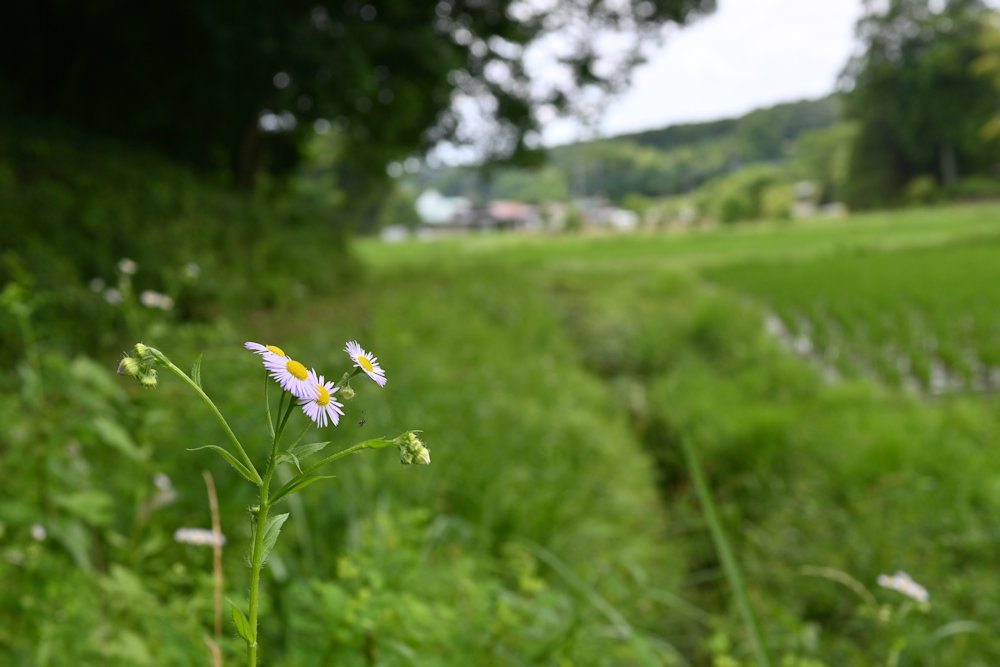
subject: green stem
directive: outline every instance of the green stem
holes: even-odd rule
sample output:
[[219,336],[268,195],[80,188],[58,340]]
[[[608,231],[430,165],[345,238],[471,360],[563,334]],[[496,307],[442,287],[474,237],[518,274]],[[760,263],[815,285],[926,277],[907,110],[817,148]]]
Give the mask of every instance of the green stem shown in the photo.
[[393,441],[382,438],[376,438],[359,443],[349,448],[334,454],[326,458],[304,470],[302,474],[304,476],[313,471],[331,462],[348,455],[366,449],[376,449],[386,447],[395,443]]
[[241,456],[245,464],[254,477],[259,487],[263,482],[256,468],[227,422],[215,404],[199,385],[192,380],[187,374],[175,365],[161,352],[154,348],[148,347],[152,354],[162,363],[177,375],[195,391],[207,404],[225,431],[230,440]]
[[259,587],[262,562],[264,535],[269,509],[268,504],[268,483],[274,466],[269,464],[267,474],[267,481],[260,486],[260,501],[254,529],[254,539],[251,558],[251,574],[249,600],[249,623],[254,641],[248,644],[247,667],[256,667],[257,659],[257,650],[259,645],[258,632]]
[[703,474],[693,446],[686,435],[682,435],[680,439],[686,463],[691,476],[711,534],[713,542],[752,644],[755,657],[760,667],[770,667],[771,664],[757,620],[750,603],[740,569],[724,530],[714,502],[712,494]]
[[264,535],[270,507],[269,489],[276,466],[276,458],[280,436],[296,403],[290,397],[286,409],[274,432],[271,455],[268,460],[264,478],[260,488],[260,497],[254,532],[254,540],[251,557],[251,573],[249,607],[249,622],[254,642],[248,645],[248,667],[256,667],[258,645],[258,621],[260,576],[263,564]]

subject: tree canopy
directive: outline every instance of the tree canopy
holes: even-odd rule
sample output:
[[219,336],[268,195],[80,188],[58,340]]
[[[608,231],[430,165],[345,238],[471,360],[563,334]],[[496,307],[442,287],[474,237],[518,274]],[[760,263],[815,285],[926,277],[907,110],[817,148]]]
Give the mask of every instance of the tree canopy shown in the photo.
[[982,0],[894,0],[878,3],[867,1],[867,11],[856,28],[865,50],[849,62],[841,79],[848,90],[844,114],[858,125],[849,167],[847,198],[852,205],[867,206],[891,203],[909,182],[920,177],[932,177],[939,183],[949,187],[963,174],[987,172],[996,158],[993,149],[982,140],[981,129],[998,107],[998,94],[990,81],[974,72],[971,65],[981,53],[979,38],[988,12]]
[[[361,170],[382,170],[385,164],[444,140],[471,141],[487,137],[491,154],[510,156],[525,151],[525,138],[551,115],[576,111],[625,83],[629,72],[641,59],[641,45],[661,34],[660,27],[714,10],[715,0],[583,0],[540,2],[517,0],[440,0],[436,2],[342,0],[225,0],[136,3],[123,0],[37,0],[8,8],[0,32],[0,84],[9,110],[51,116],[113,137],[150,144],[174,157],[204,167],[226,169],[247,185],[259,167],[278,173],[296,163],[303,142],[313,132],[337,128],[350,148],[344,152]],[[534,78],[530,62],[549,59],[552,77]],[[471,130],[459,123],[460,110],[475,110],[480,122]]]

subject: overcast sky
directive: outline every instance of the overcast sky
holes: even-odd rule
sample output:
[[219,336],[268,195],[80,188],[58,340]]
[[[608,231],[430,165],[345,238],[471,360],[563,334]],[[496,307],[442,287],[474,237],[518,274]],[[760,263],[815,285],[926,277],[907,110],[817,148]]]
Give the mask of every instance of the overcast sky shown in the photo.
[[[716,12],[684,28],[669,28],[662,47],[651,51],[648,63],[634,71],[631,89],[608,106],[598,133],[608,136],[692,121],[711,120],[741,115],[756,108],[799,99],[820,97],[833,91],[839,73],[856,46],[852,29],[862,10],[862,0],[719,0]],[[550,123],[545,132],[545,143],[562,143],[589,135],[573,122]]]

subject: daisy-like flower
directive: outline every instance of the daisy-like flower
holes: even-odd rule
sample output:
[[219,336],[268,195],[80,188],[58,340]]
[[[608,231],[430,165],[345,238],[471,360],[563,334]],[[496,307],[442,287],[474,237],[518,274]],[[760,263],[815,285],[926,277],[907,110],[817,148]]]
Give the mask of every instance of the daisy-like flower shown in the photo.
[[325,427],[329,421],[336,426],[339,422],[339,417],[345,413],[341,410],[344,406],[333,398],[333,394],[337,392],[339,388],[332,382],[328,381],[321,375],[317,377],[315,371],[310,371],[309,375],[313,383],[313,395],[307,398],[301,397],[299,403],[305,414],[320,427]]
[[387,381],[384,371],[377,362],[377,358],[366,351],[355,341],[351,341],[346,344],[345,351],[349,354],[353,361],[355,366],[360,368],[380,386],[384,386]]
[[260,356],[265,360],[273,359],[274,357],[287,358],[286,353],[279,347],[271,345],[265,345],[254,342],[248,341],[244,344],[245,348]]
[[252,342],[246,342],[244,347],[262,357],[262,362],[272,378],[278,382],[281,387],[301,399],[306,399],[312,397],[315,383],[309,379],[310,372],[303,364],[287,356],[281,348],[271,345],[263,345]]

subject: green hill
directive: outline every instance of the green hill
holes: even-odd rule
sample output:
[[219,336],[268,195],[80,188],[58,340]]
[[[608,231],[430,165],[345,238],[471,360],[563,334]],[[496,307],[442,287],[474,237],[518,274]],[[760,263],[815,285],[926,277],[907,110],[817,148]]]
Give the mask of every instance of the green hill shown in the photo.
[[621,203],[628,194],[658,197],[690,192],[712,178],[731,172],[747,164],[784,161],[789,157],[795,142],[803,133],[830,128],[840,117],[840,98],[833,95],[815,100],[804,100],[756,110],[738,118],[669,126],[661,129],[560,146],[550,150],[548,165],[538,169],[491,166],[482,173],[462,167],[426,170],[416,177],[415,186],[419,189],[432,187],[448,195],[462,195],[485,199],[506,198],[534,201],[556,200],[576,196],[600,195]]

